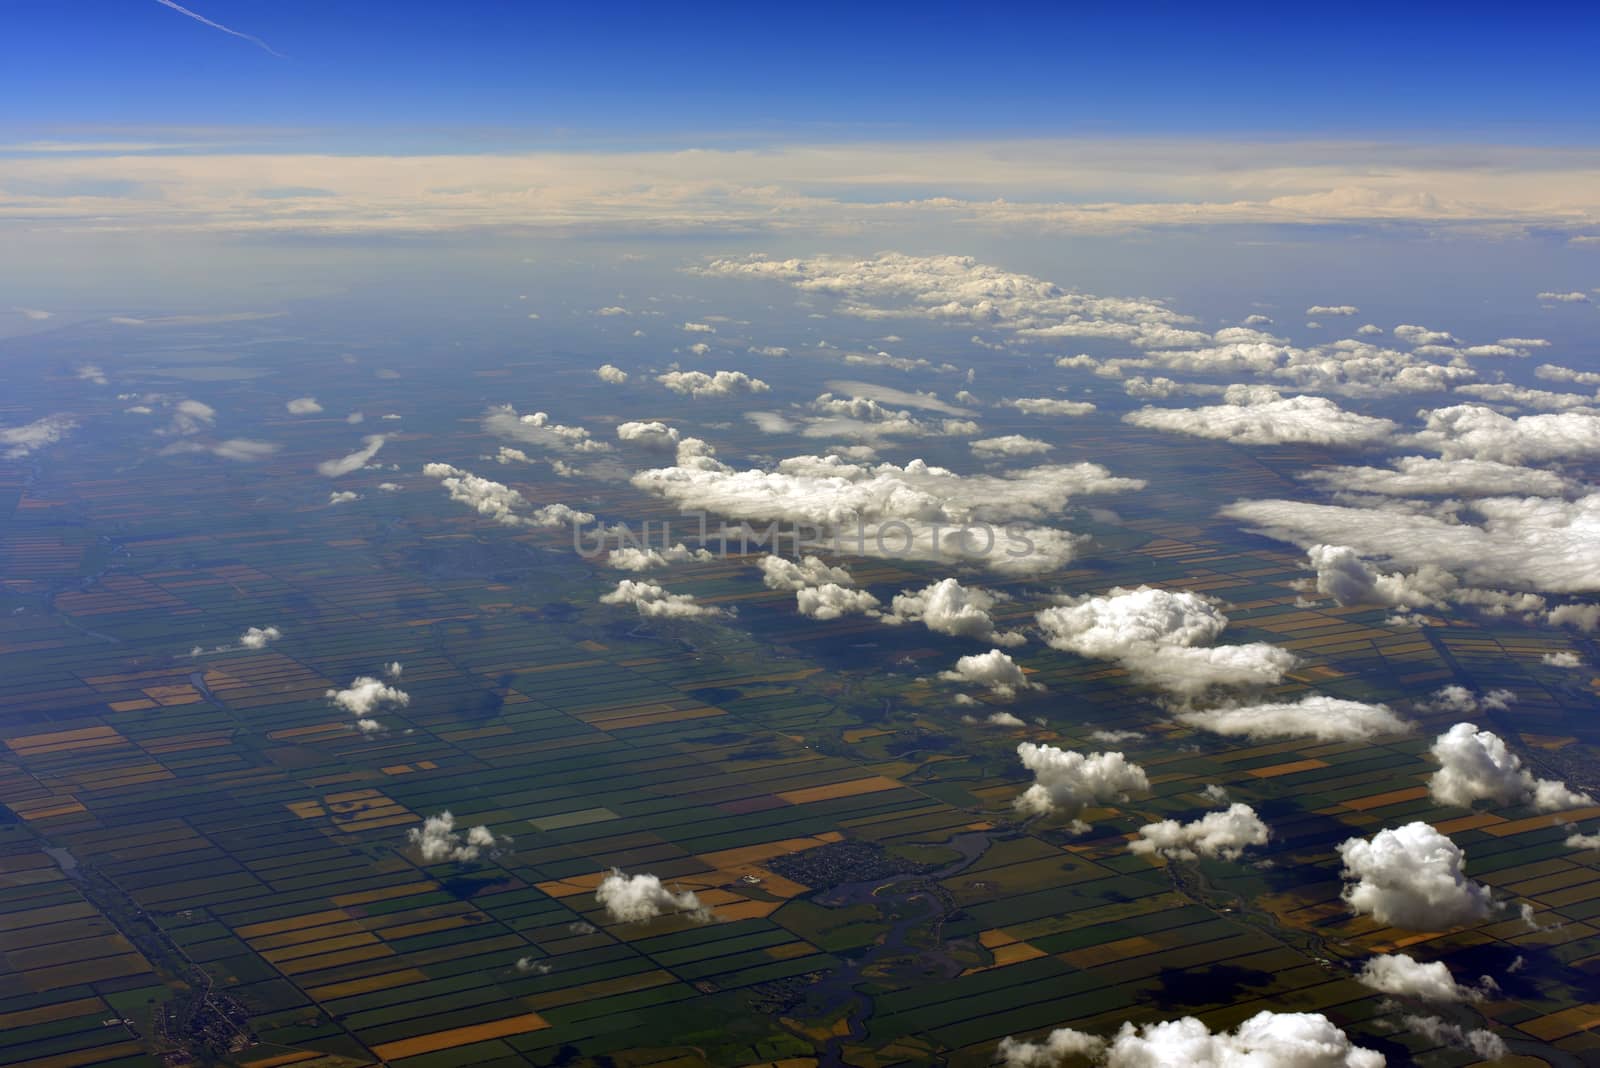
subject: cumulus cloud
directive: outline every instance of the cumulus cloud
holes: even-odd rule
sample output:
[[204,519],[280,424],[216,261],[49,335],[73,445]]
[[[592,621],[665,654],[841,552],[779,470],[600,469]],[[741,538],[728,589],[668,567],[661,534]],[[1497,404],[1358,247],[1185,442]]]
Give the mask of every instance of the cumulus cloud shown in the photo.
[[1571,669],[1582,667],[1582,662],[1575,652],[1567,650],[1550,653],[1546,653],[1541,656],[1541,663],[1550,666]]
[[344,689],[330,689],[325,692],[325,697],[344,710],[358,717],[366,718],[385,707],[407,707],[410,702],[409,694],[372,676],[358,676]]
[[1559,365],[1541,364],[1535,370],[1535,376],[1544,380],[1561,381],[1582,386],[1600,386],[1600,372],[1578,370]]
[[445,862],[468,862],[478,859],[484,850],[496,848],[497,838],[486,826],[476,825],[461,831],[455,830],[455,819],[450,811],[446,810],[436,815],[427,817],[420,828],[410,828],[407,833],[407,840],[418,852],[423,862],[429,864]]
[[1442,767],[1429,780],[1430,795],[1439,803],[1467,807],[1479,800],[1491,800],[1500,805],[1531,805],[1540,811],[1555,811],[1592,805],[1595,801],[1590,795],[1570,789],[1560,781],[1536,778],[1498,735],[1461,721],[1436,738],[1430,752]]
[[969,448],[974,455],[984,459],[1034,455],[1052,450],[1053,446],[1047,442],[1017,434],[1013,434],[971,441]]
[[1199,594],[1142,587],[1134,589],[1114,588],[1107,595],[1079,597],[1037,613],[1036,618],[1051,647],[1089,658],[1118,661],[1137,681],[1191,697],[1215,686],[1273,685],[1299,661],[1290,652],[1266,643],[1214,646],[1229,621],[1215,603]]
[[839,551],[882,557],[964,561],[1004,573],[1029,574],[1055,569],[1071,559],[1081,539],[1065,531],[1033,525],[1034,521],[1059,514],[1071,497],[1082,494],[1124,492],[1144,487],[1143,481],[1113,477],[1101,466],[1090,464],[1040,466],[992,475],[963,475],[916,460],[903,465],[855,463],[838,456],[799,456],[779,462],[774,469],[737,470],[717,460],[709,446],[698,439],[686,439],[680,443],[676,466],[638,472],[632,484],[688,508],[739,520],[787,523],[816,531],[813,542],[833,542]]
[[1170,819],[1142,826],[1138,833],[1140,837],[1129,843],[1129,850],[1137,854],[1156,855],[1172,859],[1192,860],[1201,857],[1236,860],[1248,846],[1266,845],[1270,831],[1248,804],[1234,803],[1226,811],[1212,812],[1186,824]]
[[659,916],[678,913],[687,914],[698,922],[710,922],[712,913],[691,890],[669,890],[656,875],[646,873],[627,875],[614,867],[600,883],[595,896],[596,901],[605,907],[608,916],[613,922],[643,923]]
[[1378,443],[1392,437],[1398,426],[1390,420],[1351,413],[1324,397],[1306,396],[1283,397],[1274,390],[1263,387],[1230,387],[1222,405],[1180,409],[1144,408],[1123,416],[1124,422],[1137,426],[1248,445],[1313,444],[1334,447],[1352,447]]
[[1464,1050],[1485,1061],[1497,1061],[1506,1057],[1509,1051],[1503,1040],[1491,1031],[1481,1028],[1469,1029],[1438,1017],[1408,1015],[1402,1018],[1402,1023],[1405,1028],[1423,1035],[1436,1044]]
[[1306,309],[1305,314],[1310,317],[1347,317],[1359,314],[1359,308],[1351,305],[1312,305]]
[[317,414],[323,411],[323,406],[313,397],[308,396],[291,399],[284,405],[290,414],[297,415]]
[[[978,424],[968,420],[951,418],[939,419],[921,418],[904,409],[892,409],[872,397],[855,396],[843,397],[825,392],[810,403],[813,414],[799,416],[803,436],[817,438],[839,438],[870,441],[891,437],[969,436],[979,432]],[[764,428],[771,432],[793,429],[788,420],[779,417]]]
[[1002,402],[1026,414],[1043,415],[1082,416],[1098,410],[1094,403],[1056,398],[1018,398]]
[[908,591],[895,596],[891,605],[891,614],[885,617],[886,622],[920,621],[932,632],[1010,646],[1024,644],[1027,638],[1017,631],[997,632],[991,612],[1001,599],[1000,595],[980,587],[964,587],[956,578],[946,578],[916,591]]
[[523,526],[546,529],[575,524],[585,524],[595,521],[592,514],[575,510],[564,504],[556,503],[534,508],[520,492],[505,485],[444,463],[427,463],[422,470],[423,475],[438,479],[451,500],[468,505],[479,514],[507,526]]
[[1491,497],[1465,504],[1448,502],[1431,513],[1402,503],[1360,507],[1316,504],[1282,499],[1243,501],[1224,507],[1219,513],[1265,535],[1306,547],[1318,544],[1346,545],[1365,559],[1384,559],[1412,570],[1434,565],[1475,586],[1566,593],[1600,590],[1600,555],[1590,550],[1600,537],[1600,492],[1575,499]]
[[667,567],[674,563],[701,562],[714,559],[714,554],[705,549],[689,550],[682,542],[667,548],[641,548],[629,546],[609,551],[606,558],[607,567],[636,572]]
[[628,381],[629,373],[607,362],[596,369],[595,374],[601,381],[612,384],[622,384]]
[[78,426],[76,419],[63,415],[51,415],[20,426],[0,428],[0,445],[4,450],[4,459],[19,459],[27,456],[38,450],[61,440]]
[[357,501],[363,499],[363,495],[354,491],[334,491],[329,493],[328,502],[329,506]]
[[1311,695],[1294,702],[1268,702],[1240,706],[1179,712],[1176,717],[1180,723],[1225,736],[1241,736],[1256,740],[1279,738],[1308,738],[1323,741],[1350,741],[1406,732],[1412,726],[1383,704],[1372,704],[1320,695]]
[[1026,689],[1043,690],[1044,686],[1029,681],[1024,671],[1008,654],[996,648],[985,653],[963,656],[958,659],[954,668],[939,673],[938,678],[945,681],[984,686],[995,696],[1009,699],[1015,696],[1017,691]]
[[383,447],[387,440],[384,435],[369,435],[363,438],[363,448],[343,456],[318,463],[317,471],[325,477],[338,478],[365,467]]
[[852,589],[830,582],[796,591],[796,606],[801,615],[822,621],[834,620],[849,615],[867,615],[880,618],[881,602],[868,591]]
[[520,413],[511,405],[499,405],[488,408],[481,420],[482,429],[495,436],[555,452],[585,454],[613,451],[614,446],[595,439],[586,428],[554,423],[546,412]]
[[1424,428],[1411,437],[1413,442],[1448,459],[1465,458],[1495,461],[1513,465],[1560,460],[1584,460],[1600,456],[1600,407],[1515,417],[1507,416],[1482,405],[1463,404],[1427,411]]
[[670,593],[656,583],[623,579],[613,590],[599,597],[599,603],[610,605],[633,605],[641,617],[658,619],[711,617],[729,615],[727,611],[699,604],[691,594]]
[[1600,604],[1589,604],[1573,603],[1558,606],[1550,610],[1546,620],[1554,626],[1568,625],[1587,632],[1592,632],[1600,628]]
[[1341,876],[1348,883],[1341,896],[1355,913],[1371,915],[1380,924],[1418,931],[1436,931],[1485,919],[1494,908],[1490,889],[1466,878],[1463,869],[1465,855],[1453,841],[1425,822],[1415,821],[1398,828],[1381,830],[1370,839],[1350,837],[1337,848],[1344,863]]
[[1437,1002],[1463,1002],[1483,1000],[1495,991],[1495,984],[1488,976],[1482,977],[1478,986],[1470,987],[1457,982],[1443,962],[1421,963],[1401,952],[1368,958],[1356,978],[1363,985],[1383,993]]
[[239,638],[240,647],[253,650],[265,648],[268,644],[281,638],[281,631],[275,626],[260,627],[250,626]]
[[764,393],[770,389],[767,383],[739,371],[718,370],[713,374],[697,371],[672,371],[657,375],[657,381],[671,390],[697,398],[712,397],[725,397],[743,393]]
[[1466,687],[1452,684],[1436,690],[1424,701],[1418,703],[1418,707],[1424,711],[1469,714],[1481,711],[1505,711],[1516,697],[1510,690],[1494,689],[1482,694],[1476,694]]
[[1592,834],[1586,834],[1575,830],[1564,839],[1564,846],[1572,849],[1593,850],[1600,850],[1600,830]]
[[1389,468],[1367,467],[1329,467],[1303,473],[1297,476],[1331,492],[1403,497],[1424,496],[1461,496],[1474,497],[1511,495],[1558,496],[1570,492],[1578,484],[1556,472],[1500,463],[1495,461],[1460,458],[1450,460],[1417,456],[1394,459]]
[[675,428],[659,421],[631,421],[620,424],[616,431],[617,437],[622,441],[647,447],[670,450],[675,449],[681,438],[680,432]]
[[1052,746],[1023,742],[1016,751],[1024,767],[1033,772],[1035,780],[1014,802],[1016,809],[1026,815],[1076,814],[1087,806],[1126,801],[1130,793],[1148,791],[1149,783],[1144,769],[1126,759],[1122,753],[1113,751],[1085,754]]
[[855,585],[854,579],[845,567],[827,565],[825,561],[815,555],[807,555],[797,561],[770,554],[763,557],[758,563],[763,576],[763,583],[767,588],[777,590],[801,590],[806,588],[830,583],[847,587]]
[[1235,1030],[1212,1033],[1202,1021],[1189,1017],[1149,1024],[1125,1023],[1109,1041],[1068,1028],[1056,1029],[1040,1043],[1021,1042],[1008,1036],[999,1043],[997,1057],[1005,1068],[1053,1068],[1075,1057],[1089,1057],[1090,1063],[1112,1068],[1352,1068],[1383,1068],[1387,1060],[1381,1053],[1354,1045],[1346,1034],[1321,1013],[1281,1013],[1264,1010],[1241,1023]]
[[1586,303],[1589,299],[1588,295],[1581,291],[1543,291],[1537,294],[1537,299],[1544,302],[1557,303]]
[[1438,606],[1456,587],[1454,577],[1438,568],[1426,566],[1413,575],[1401,573],[1384,574],[1369,568],[1352,549],[1346,546],[1315,545],[1306,550],[1309,560],[1316,573],[1316,591],[1343,605],[1378,604],[1401,607],[1407,609]]

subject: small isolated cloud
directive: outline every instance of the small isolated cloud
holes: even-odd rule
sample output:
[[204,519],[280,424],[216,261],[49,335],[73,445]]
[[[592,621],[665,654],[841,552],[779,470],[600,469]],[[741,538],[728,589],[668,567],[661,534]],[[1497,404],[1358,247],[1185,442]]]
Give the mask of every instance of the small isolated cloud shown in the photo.
[[1208,813],[1199,819],[1186,824],[1170,819],[1140,827],[1139,838],[1129,843],[1129,850],[1137,854],[1162,856],[1171,859],[1193,860],[1199,857],[1236,860],[1246,847],[1265,845],[1269,838],[1269,830],[1249,805],[1234,802],[1226,811]]
[[330,689],[325,692],[325,697],[341,708],[356,716],[365,718],[385,707],[407,707],[410,702],[409,695],[403,691],[388,685],[379,679],[371,676],[358,676],[347,687],[339,690]]
[[596,369],[595,374],[601,381],[612,384],[622,384],[627,382],[629,378],[629,373],[611,364],[607,363]]
[[1027,689],[1042,690],[1044,686],[1029,681],[1023,669],[1007,654],[999,649],[992,649],[985,653],[959,657],[954,668],[939,673],[938,678],[947,681],[986,687],[995,696],[1010,699],[1019,691]]
[[1406,1029],[1421,1034],[1436,1045],[1447,1046],[1467,1052],[1484,1061],[1499,1061],[1506,1057],[1509,1051],[1504,1041],[1493,1032],[1482,1028],[1469,1029],[1439,1017],[1409,1015],[1402,1017],[1402,1024]]
[[1449,685],[1433,692],[1427,700],[1417,703],[1420,710],[1432,712],[1446,712],[1458,714],[1471,714],[1483,711],[1506,711],[1515,696],[1510,690],[1494,689],[1482,694],[1476,694],[1465,686]]
[[1096,411],[1096,405],[1090,402],[1076,401],[1057,398],[1018,398],[1002,402],[1026,414],[1045,415],[1082,416]]
[[308,396],[291,399],[284,405],[289,413],[295,415],[304,415],[321,413],[323,409],[322,405],[313,397]]
[[1179,713],[1175,718],[1184,724],[1224,736],[1243,736],[1257,741],[1278,738],[1308,738],[1323,741],[1350,741],[1406,732],[1412,726],[1383,704],[1372,704],[1321,695],[1310,695],[1296,702],[1272,702]]
[[1008,1036],[999,1043],[995,1056],[1004,1068],[1051,1068],[1076,1062],[1115,1068],[1382,1068],[1387,1063],[1383,1054],[1354,1045],[1346,1034],[1321,1013],[1281,1013],[1263,1009],[1231,1031],[1211,1032],[1204,1022],[1192,1017],[1146,1024],[1125,1023],[1110,1040],[1067,1028],[1056,1029],[1040,1042],[1022,1042]]
[[451,500],[467,505],[479,514],[503,525],[548,529],[575,524],[586,524],[595,520],[592,514],[575,510],[562,503],[555,503],[535,508],[520,492],[505,485],[450,465],[436,462],[423,465],[422,474],[438,479]]
[[486,826],[476,825],[461,831],[455,830],[455,821],[451,812],[446,810],[436,815],[427,817],[420,828],[410,828],[407,833],[407,841],[417,849],[423,862],[430,864],[448,861],[467,862],[478,859],[484,850],[496,848],[497,838]]
[[364,498],[362,495],[354,491],[335,491],[329,494],[328,502],[329,506],[358,501]]
[[79,367],[74,374],[78,380],[101,386],[109,385],[109,381],[102,368],[93,364],[87,364]]
[[1537,299],[1543,302],[1552,303],[1585,303],[1589,302],[1589,296],[1581,291],[1543,291],[1537,294]]
[[1346,317],[1358,315],[1360,308],[1350,305],[1312,305],[1306,309],[1305,314],[1310,317]]
[[38,450],[61,440],[78,425],[75,419],[62,415],[51,415],[21,426],[0,428],[0,447],[4,448],[3,456],[7,459],[19,459],[27,456]]
[[1600,832],[1587,834],[1574,830],[1564,841],[1565,846],[1572,849],[1593,850],[1600,850]]
[[970,449],[975,456],[985,459],[1035,455],[1050,451],[1053,447],[1050,443],[1016,434],[976,440],[970,443]]
[[268,644],[281,638],[281,631],[275,626],[259,627],[251,626],[239,637],[239,645],[244,648],[254,650],[265,648]]
[[667,450],[675,449],[681,439],[680,431],[660,421],[631,421],[620,424],[616,430],[617,438],[622,441],[646,447]]
[[318,464],[317,471],[325,477],[337,478],[359,470],[368,464],[384,446],[387,438],[383,435],[369,435],[363,438],[363,447],[357,451]]
[[1473,723],[1459,722],[1438,737],[1429,751],[1442,767],[1429,780],[1430,795],[1439,803],[1470,808],[1477,800],[1491,800],[1502,806],[1530,804],[1540,811],[1549,812],[1592,805],[1595,801],[1590,795],[1572,790],[1560,781],[1536,778],[1507,746],[1502,738],[1490,731],[1477,729]]
[[764,393],[770,389],[767,383],[739,371],[718,370],[713,374],[697,371],[672,371],[657,376],[657,381],[672,391],[698,398],[731,396],[744,393]]
[[829,582],[818,586],[796,590],[796,606],[801,615],[821,621],[828,621],[851,615],[866,615],[878,617],[881,602],[868,591],[847,588],[838,584]]
[[1490,889],[1465,877],[1463,852],[1451,839],[1423,821],[1414,821],[1398,828],[1381,830],[1370,839],[1350,837],[1337,848],[1344,863],[1341,877],[1348,882],[1341,896],[1354,912],[1372,916],[1379,923],[1415,931],[1436,931],[1485,919],[1494,908]]
[[1298,661],[1292,653],[1267,643],[1214,646],[1229,621],[1212,600],[1188,591],[1175,593],[1146,586],[1135,589],[1114,588],[1105,595],[1080,597],[1037,613],[1036,618],[1051,647],[1093,659],[1115,660],[1124,666],[1136,681],[1191,697],[1215,686],[1275,685]]
[[633,605],[641,617],[659,619],[713,617],[729,615],[726,611],[697,603],[693,595],[670,593],[656,583],[624,579],[611,591],[600,596],[599,603],[610,605]]
[[1457,982],[1443,962],[1421,963],[1401,952],[1371,957],[1356,976],[1360,983],[1382,993],[1438,1002],[1465,1002],[1482,1000],[1495,991],[1495,985],[1489,977],[1483,976],[1478,987],[1469,987]]
[[1315,545],[1306,550],[1309,560],[1316,573],[1315,585],[1318,593],[1331,597],[1340,605],[1378,604],[1412,609],[1438,606],[1456,586],[1453,576],[1437,568],[1424,568],[1413,574],[1379,572],[1364,563],[1354,549],[1345,546]]
[[1550,666],[1569,669],[1574,669],[1582,666],[1582,661],[1573,651],[1563,651],[1546,653],[1541,656],[1541,663]]
[[1035,780],[1014,802],[1016,809],[1026,815],[1076,814],[1086,806],[1126,801],[1130,793],[1148,791],[1149,783],[1144,769],[1126,759],[1122,753],[1113,751],[1085,754],[1052,746],[1023,742],[1016,751],[1024,767],[1033,772]]
[[714,559],[714,554],[704,548],[691,550],[680,542],[668,548],[643,548],[628,546],[608,552],[605,563],[615,569],[636,572],[668,567],[675,563],[698,562]]
[[855,582],[849,571],[843,567],[831,566],[817,556],[807,555],[797,561],[770,554],[761,559],[758,565],[763,575],[763,583],[768,589],[797,591],[813,586],[818,586],[830,583],[847,587],[854,586]]
[[687,890],[674,891],[667,888],[658,876],[646,873],[627,875],[614,867],[600,883],[595,896],[596,901],[605,907],[608,916],[613,922],[642,923],[663,915],[686,914],[698,922],[708,922],[712,917],[710,909],[703,905],[695,893]]
[[990,613],[1001,599],[999,595],[979,587],[964,587],[955,578],[947,578],[916,591],[908,591],[895,596],[891,605],[891,614],[885,617],[885,622],[921,621],[930,631],[957,637],[962,637],[1009,646],[1025,644],[1027,637],[1016,631],[998,632]]
[[1025,721],[1011,713],[1002,710],[993,712],[987,716],[981,718],[968,715],[962,717],[962,722],[969,724],[983,725],[1007,728],[1018,728],[1027,726]]

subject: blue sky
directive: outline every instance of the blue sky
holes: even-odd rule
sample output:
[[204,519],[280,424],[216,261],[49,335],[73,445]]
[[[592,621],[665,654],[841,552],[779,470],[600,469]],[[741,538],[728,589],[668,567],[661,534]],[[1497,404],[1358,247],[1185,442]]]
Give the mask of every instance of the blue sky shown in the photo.
[[106,128],[205,127],[336,130],[352,147],[428,151],[468,144],[515,147],[580,138],[646,142],[687,134],[706,138],[1116,135],[1385,137],[1586,144],[1595,132],[1594,9],[1510,9],[1490,15],[1403,5],[1326,8],[1298,5],[1286,15],[1261,4],[1216,13],[1207,5],[1167,5],[1165,10],[1123,5],[663,5],[641,8],[497,2],[192,0],[193,12],[270,43],[283,60],[150,0],[8,0],[0,77],[11,132],[48,136]]

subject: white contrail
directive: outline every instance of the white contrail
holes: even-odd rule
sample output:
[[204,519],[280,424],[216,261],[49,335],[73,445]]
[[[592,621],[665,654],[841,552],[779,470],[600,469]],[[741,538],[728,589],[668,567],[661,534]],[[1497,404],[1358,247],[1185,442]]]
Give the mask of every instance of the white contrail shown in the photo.
[[287,58],[275,50],[259,37],[237,31],[204,17],[190,10],[171,0],[156,0],[156,2],[180,13],[205,25],[230,35],[252,42],[271,55],[278,58]]

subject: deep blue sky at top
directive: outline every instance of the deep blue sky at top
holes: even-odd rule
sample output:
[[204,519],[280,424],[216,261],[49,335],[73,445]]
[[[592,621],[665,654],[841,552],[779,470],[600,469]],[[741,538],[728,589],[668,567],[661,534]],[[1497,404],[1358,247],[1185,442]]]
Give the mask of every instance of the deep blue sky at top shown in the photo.
[[1353,137],[1589,144],[1600,125],[1594,55],[1597,6],[1506,6],[1481,14],[1464,5],[1262,5],[1024,4],[581,5],[479,0],[189,0],[194,12],[263,39],[288,58],[280,59],[149,0],[0,0],[0,122],[9,134],[72,137],[163,126],[344,130],[349,149],[456,150],[471,147],[518,147],[575,137],[645,143],[686,134],[807,140],[1017,136]]

